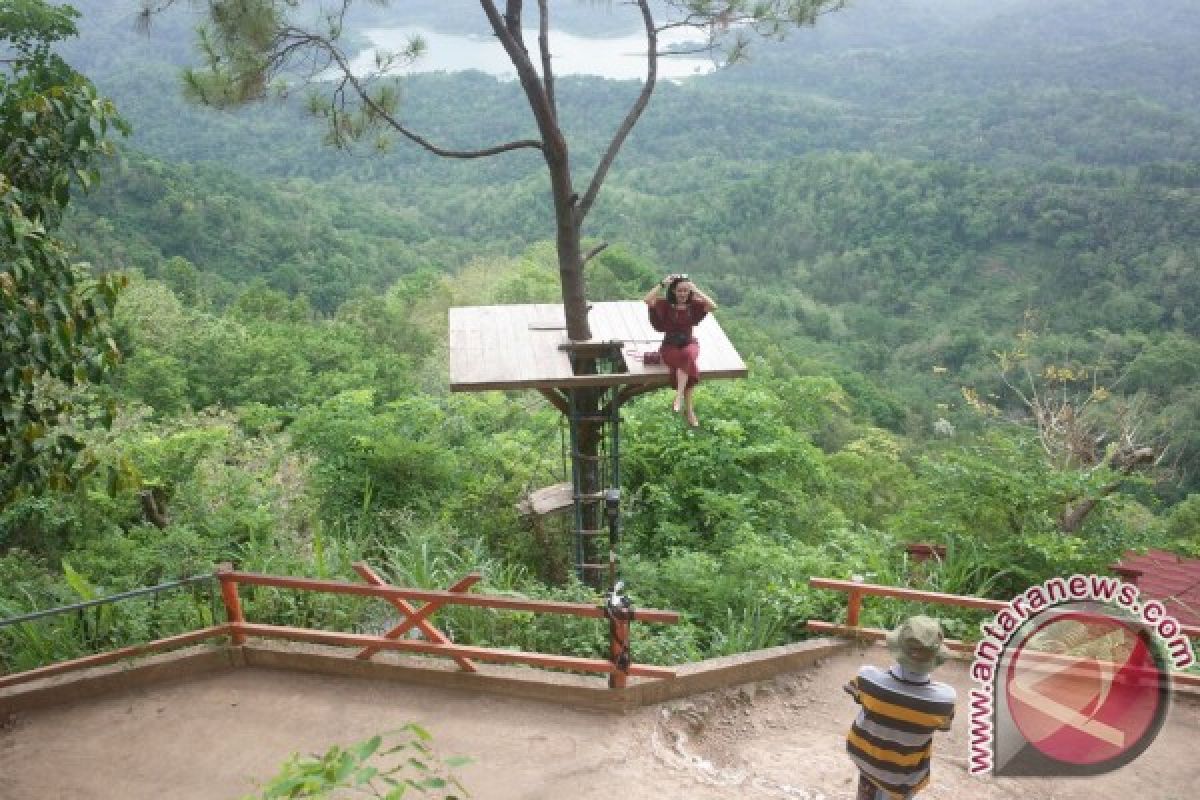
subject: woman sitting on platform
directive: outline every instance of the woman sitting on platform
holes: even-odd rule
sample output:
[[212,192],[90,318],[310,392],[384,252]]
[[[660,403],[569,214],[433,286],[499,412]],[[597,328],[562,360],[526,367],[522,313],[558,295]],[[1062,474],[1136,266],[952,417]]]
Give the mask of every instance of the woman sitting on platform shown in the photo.
[[[662,362],[670,367],[671,383],[677,389],[672,408],[677,413],[684,409],[689,426],[695,427],[699,424],[693,408],[693,392],[700,379],[697,364],[699,346],[691,331],[709,312],[718,308],[710,298],[696,288],[686,274],[672,274],[665,278],[643,298],[648,307],[651,325],[665,335],[660,350]],[[659,288],[665,289],[665,297],[659,297]]]

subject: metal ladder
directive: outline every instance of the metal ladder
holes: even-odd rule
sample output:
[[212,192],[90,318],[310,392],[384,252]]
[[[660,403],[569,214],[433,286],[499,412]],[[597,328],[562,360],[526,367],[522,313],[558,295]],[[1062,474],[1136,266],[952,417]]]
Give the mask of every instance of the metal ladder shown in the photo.
[[[566,390],[570,437],[574,522],[573,541],[575,570],[580,581],[595,587],[615,586],[617,579],[617,548],[620,532],[619,431],[620,424],[618,387]],[[595,455],[581,452],[584,428],[597,426]],[[607,559],[604,554],[604,544],[607,539]],[[587,408],[580,409],[581,401]]]

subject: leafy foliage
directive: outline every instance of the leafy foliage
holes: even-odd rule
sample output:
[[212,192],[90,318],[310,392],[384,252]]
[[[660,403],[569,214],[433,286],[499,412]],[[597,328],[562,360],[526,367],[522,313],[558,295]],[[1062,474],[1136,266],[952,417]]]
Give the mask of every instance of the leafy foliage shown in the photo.
[[358,794],[390,800],[416,794],[450,800],[470,796],[451,770],[470,761],[461,757],[439,758],[430,747],[431,735],[419,725],[411,722],[398,730],[378,735],[349,746],[332,745],[323,755],[308,757],[293,755],[283,766],[280,772],[266,783],[260,791],[245,800],[278,800],[284,798],[325,798],[333,796],[337,790],[346,789]]
[[110,127],[127,130],[110,102],[99,98],[93,86],[51,51],[52,44],[74,33],[74,11],[48,6],[36,0],[18,0],[0,5],[0,37],[16,54],[0,77],[0,280],[0,502],[47,486],[61,488],[70,485],[87,460],[79,457],[84,445],[72,426],[89,424],[91,416],[77,389],[102,376],[120,356],[106,326],[122,280],[116,276],[91,279],[68,259],[66,247],[52,235],[68,203],[72,180],[86,188],[96,175],[89,166],[97,155],[107,152],[106,136]]

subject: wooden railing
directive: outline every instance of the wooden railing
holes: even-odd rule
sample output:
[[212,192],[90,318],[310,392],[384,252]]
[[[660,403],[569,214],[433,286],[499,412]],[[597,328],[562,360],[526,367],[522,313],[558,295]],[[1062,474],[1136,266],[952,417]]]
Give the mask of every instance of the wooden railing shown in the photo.
[[[813,588],[844,592],[848,594],[846,623],[842,624],[811,620],[807,624],[808,630],[819,633],[839,635],[870,640],[883,639],[887,632],[881,629],[860,627],[861,609],[864,596],[877,596],[905,600],[917,603],[931,603],[997,612],[1008,605],[1002,601],[917,590],[908,588],[869,584],[863,582],[811,577],[808,584]],[[970,652],[974,645],[947,639],[945,645],[952,650]]]
[[[224,565],[216,571],[228,622],[164,639],[0,677],[0,688],[83,668],[94,667],[215,638],[227,636],[235,647],[244,644],[250,636],[359,648],[356,658],[368,659],[383,649],[451,658],[465,671],[476,671],[474,660],[496,662],[608,675],[610,688],[626,687],[628,677],[673,678],[676,672],[670,668],[630,663],[628,656],[629,631],[631,622],[678,623],[679,613],[653,609],[611,609],[604,606],[467,593],[481,576],[469,574],[444,591],[390,586],[367,565],[359,563],[354,568],[369,584],[241,572]],[[602,659],[528,652],[457,644],[428,621],[431,616],[446,604],[546,614],[560,614],[609,621],[610,659]],[[282,589],[379,598],[391,604],[401,614],[400,622],[382,635],[362,634],[256,623],[245,618],[241,601],[241,586],[262,586]],[[400,638],[415,628],[422,633],[424,640]]]
[[[867,628],[860,625],[863,598],[867,596],[887,597],[917,603],[937,604],[995,612],[1009,607],[1009,603],[998,600],[925,591],[909,588],[870,584],[864,582],[812,577],[808,584],[813,588],[847,593],[847,621],[843,624],[814,620],[807,621],[807,629],[815,633],[872,641],[883,640],[888,632],[878,628]],[[972,653],[977,645],[969,642],[947,639],[944,643],[948,649],[962,653]],[[1171,677],[1174,682],[1190,686],[1200,686],[1200,675],[1177,672]],[[1180,633],[1192,639],[1200,638],[1200,627],[1180,625]],[[1052,654],[1046,654],[1046,658],[1052,658]]]
[[[680,620],[677,612],[640,608],[626,612],[611,613],[604,607],[588,604],[469,594],[464,591],[480,577],[471,574],[446,590],[400,588],[386,585],[361,563],[355,567],[373,586],[339,581],[260,575],[222,568],[217,571],[228,613],[229,627],[234,645],[243,643],[247,635],[363,648],[357,657],[365,658],[382,649],[452,657],[466,670],[473,670],[472,659],[610,675],[610,687],[625,687],[628,677],[669,678],[675,675],[674,669],[625,662],[630,622],[676,623]],[[459,645],[453,643],[439,631],[427,641],[398,638],[406,631],[425,622],[425,618],[445,604],[504,610],[561,614],[586,618],[609,619],[610,660]],[[403,616],[402,621],[383,636],[343,633],[249,623],[243,618],[237,587],[243,585],[269,586],[279,588],[376,597],[390,602]],[[427,605],[414,609],[411,602],[422,602]]]
[[0,675],[0,689],[19,684],[72,671],[111,664],[128,659],[165,651],[229,635],[228,625],[216,625],[143,644],[130,646],[6,675]]

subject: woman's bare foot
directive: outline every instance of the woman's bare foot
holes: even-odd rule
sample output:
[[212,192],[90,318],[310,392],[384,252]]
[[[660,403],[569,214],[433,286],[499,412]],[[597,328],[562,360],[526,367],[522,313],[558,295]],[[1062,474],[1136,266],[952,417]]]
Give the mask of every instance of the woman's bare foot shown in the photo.
[[672,408],[673,412],[678,413],[681,411],[682,398],[677,395],[673,403]]
[[687,419],[689,426],[694,428],[699,426],[699,422],[694,411],[689,409],[687,412]]

